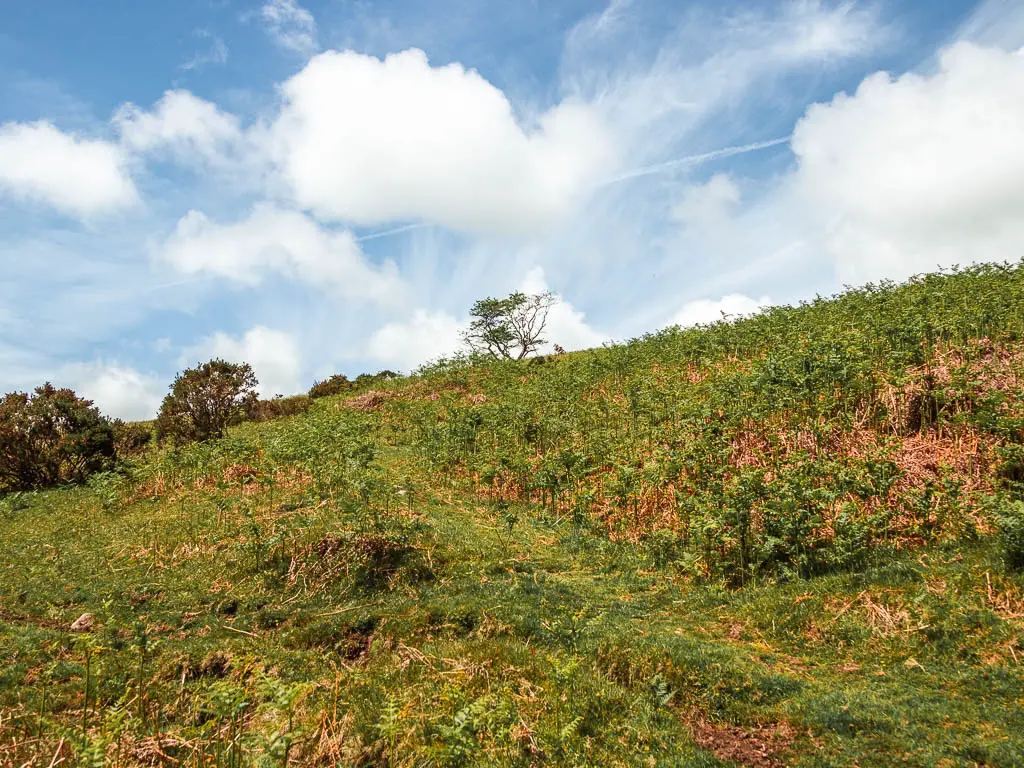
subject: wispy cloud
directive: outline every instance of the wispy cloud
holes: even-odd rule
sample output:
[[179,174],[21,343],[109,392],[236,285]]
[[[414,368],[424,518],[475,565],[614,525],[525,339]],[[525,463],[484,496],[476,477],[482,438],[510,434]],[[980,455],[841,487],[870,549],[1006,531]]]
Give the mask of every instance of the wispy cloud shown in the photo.
[[318,33],[317,25],[313,14],[293,0],[267,0],[259,11],[259,18],[265,25],[275,43],[285,49],[305,57],[311,56],[319,50]]
[[207,29],[198,29],[193,34],[196,38],[210,41],[205,49],[195,51],[191,57],[178,67],[184,71],[202,71],[207,65],[222,65],[227,62],[229,53],[228,48],[223,39],[213,34]]

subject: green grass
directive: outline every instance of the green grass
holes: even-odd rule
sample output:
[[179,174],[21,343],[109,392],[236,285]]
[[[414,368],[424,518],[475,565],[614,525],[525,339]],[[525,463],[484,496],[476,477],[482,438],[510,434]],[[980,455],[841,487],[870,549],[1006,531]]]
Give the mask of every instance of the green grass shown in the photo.
[[[345,397],[317,399],[307,414],[239,427],[222,440],[181,450],[157,449],[86,486],[0,498],[0,765],[346,765],[929,766],[1024,766],[1024,577],[1011,570],[998,524],[1019,498],[1013,450],[1020,443],[1021,269],[986,269],[879,288],[699,331],[670,331],[617,347],[519,364],[442,364],[352,404]],[[69,631],[82,613],[94,614],[91,632]]]

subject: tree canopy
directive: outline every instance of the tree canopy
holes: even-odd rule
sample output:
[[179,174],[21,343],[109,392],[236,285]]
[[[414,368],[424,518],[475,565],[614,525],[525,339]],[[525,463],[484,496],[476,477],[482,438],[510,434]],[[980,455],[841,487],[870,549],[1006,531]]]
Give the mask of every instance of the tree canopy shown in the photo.
[[25,490],[46,487],[65,482],[81,482],[91,473],[107,467],[113,460],[115,452],[114,427],[90,401],[79,397],[70,389],[57,389],[49,382],[35,389],[33,395],[17,392],[6,394],[0,402],[0,490]]
[[158,440],[172,439],[179,442],[201,441],[222,436],[225,429],[244,420],[253,412],[258,401],[257,378],[249,364],[235,364],[219,359],[215,359],[178,374],[161,406],[156,425]]
[[508,359],[521,360],[547,342],[543,337],[550,309],[556,302],[555,296],[549,292],[529,295],[521,292],[514,292],[504,299],[488,298],[477,300],[469,313],[474,318],[469,327],[462,335],[464,342],[475,352]]

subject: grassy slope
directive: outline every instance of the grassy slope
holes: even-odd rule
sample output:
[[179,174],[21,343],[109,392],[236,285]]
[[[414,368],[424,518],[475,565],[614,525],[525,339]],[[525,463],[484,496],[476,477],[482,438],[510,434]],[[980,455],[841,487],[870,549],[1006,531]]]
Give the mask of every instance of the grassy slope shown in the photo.
[[[88,487],[5,498],[0,515],[0,763],[46,765],[63,757],[130,765],[176,760],[177,764],[564,765],[1024,765],[1023,579],[1006,571],[992,536],[992,513],[1013,501],[1019,445],[1024,273],[1016,268],[987,270],[869,290],[704,331],[662,334],[627,345],[524,365],[447,366],[354,400],[320,400],[305,416],[243,426],[219,443],[148,455],[124,474],[99,477]],[[70,633],[70,623],[85,611],[95,615],[93,632]]]

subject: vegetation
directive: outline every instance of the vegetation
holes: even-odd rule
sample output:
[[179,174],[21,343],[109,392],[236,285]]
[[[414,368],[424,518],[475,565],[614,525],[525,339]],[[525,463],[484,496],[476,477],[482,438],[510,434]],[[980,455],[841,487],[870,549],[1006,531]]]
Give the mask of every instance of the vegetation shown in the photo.
[[310,399],[333,396],[349,391],[354,388],[354,383],[350,381],[344,374],[336,374],[323,381],[317,381],[309,391],[308,395]]
[[279,395],[268,400],[258,400],[249,417],[255,420],[263,421],[304,413],[310,409],[311,399],[308,395],[296,395],[288,397]]
[[364,373],[357,376],[355,380],[349,380],[344,374],[336,374],[323,381],[315,382],[309,393],[309,398],[313,399],[339,395],[345,393],[353,392],[397,379],[402,377],[397,373],[386,369],[373,374]]
[[1017,766],[1024,764],[1024,577],[1020,565],[1024,469],[1024,265],[982,267],[849,291],[840,296],[696,329],[670,329],[614,347],[517,362],[500,358],[442,361],[409,378],[312,400],[306,413],[230,427],[220,440],[157,447],[80,487],[1,496],[0,581],[0,764],[231,765]]
[[537,351],[546,341],[543,337],[549,311],[556,302],[554,295],[549,292],[532,295],[516,292],[503,299],[486,298],[476,302],[469,313],[473,319],[469,327],[463,334],[464,343],[475,353],[512,360],[520,360]]
[[0,400],[0,491],[21,491],[48,487],[62,483],[79,482],[92,473],[108,466],[114,455],[114,430],[110,422],[101,416],[91,401],[79,398],[71,389],[57,389],[47,382],[32,394],[10,393]]
[[178,374],[162,404],[156,422],[156,435],[159,442],[169,439],[179,442],[201,441],[221,437],[227,427],[238,424],[254,413],[258,399],[256,388],[258,382],[251,366],[216,359]]

